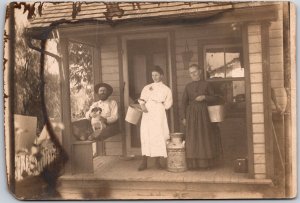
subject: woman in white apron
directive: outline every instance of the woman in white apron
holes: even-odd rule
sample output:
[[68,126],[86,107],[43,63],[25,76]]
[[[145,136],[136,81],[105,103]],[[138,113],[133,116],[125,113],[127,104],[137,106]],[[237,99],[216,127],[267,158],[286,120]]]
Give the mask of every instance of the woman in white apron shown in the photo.
[[147,85],[143,88],[139,102],[142,106],[143,112],[141,123],[140,133],[141,139],[141,146],[143,158],[142,162],[138,169],[139,171],[147,169],[147,157],[156,157],[155,164],[157,168],[162,168],[160,164],[160,157],[167,157],[166,142],[169,138],[169,131],[166,113],[167,109],[171,108],[173,102],[171,89],[164,84],[163,85],[162,79],[164,74],[162,69],[158,66],[154,66],[156,67],[151,71],[152,75],[153,83]]

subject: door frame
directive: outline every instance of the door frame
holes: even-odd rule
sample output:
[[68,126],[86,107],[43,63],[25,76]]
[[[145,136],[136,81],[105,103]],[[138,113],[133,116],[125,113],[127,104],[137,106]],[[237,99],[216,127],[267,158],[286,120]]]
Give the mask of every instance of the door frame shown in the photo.
[[[173,89],[172,79],[172,75],[171,64],[171,60],[170,33],[166,32],[159,32],[155,33],[151,33],[133,34],[124,35],[121,37],[122,45],[122,54],[123,70],[124,92],[124,99],[125,115],[129,105],[129,93],[128,60],[127,40],[146,39],[150,39],[163,38],[167,40],[167,68],[168,72],[166,76],[168,79],[170,86],[171,89]],[[129,155],[141,155],[141,149],[136,147],[131,147],[130,125],[129,123],[125,122],[125,137],[126,154]],[[170,124],[171,122],[170,131],[174,131],[174,110],[175,109],[171,108],[171,117]]]

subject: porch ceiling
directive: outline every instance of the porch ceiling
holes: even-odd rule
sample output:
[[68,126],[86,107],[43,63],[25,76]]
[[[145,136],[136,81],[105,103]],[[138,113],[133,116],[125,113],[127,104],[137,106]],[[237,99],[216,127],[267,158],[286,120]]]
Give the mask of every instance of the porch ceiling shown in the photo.
[[46,3],[42,15],[37,17],[31,21],[30,30],[34,33],[41,33],[51,26],[59,26],[61,34],[69,36],[80,35],[91,35],[111,32],[110,28],[114,28],[114,32],[121,32],[130,29],[136,29],[136,25],[149,25],[161,28],[200,24],[205,24],[241,22],[256,20],[273,20],[277,19],[276,10],[277,3],[263,2],[245,2],[241,3],[217,2],[198,2],[192,3],[180,2],[132,3],[127,3],[123,2],[118,4],[120,9],[123,11],[122,15],[117,14],[119,10],[111,10],[111,18],[106,15],[110,8],[102,2],[90,3],[82,3],[77,15],[72,17],[73,7],[74,6],[72,2],[54,4]]

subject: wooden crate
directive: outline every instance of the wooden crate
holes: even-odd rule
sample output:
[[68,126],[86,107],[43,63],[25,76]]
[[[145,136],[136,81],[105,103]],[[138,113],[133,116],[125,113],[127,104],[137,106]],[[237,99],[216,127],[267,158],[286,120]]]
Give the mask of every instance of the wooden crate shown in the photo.
[[93,167],[93,152],[92,147],[93,141],[78,141],[74,143],[72,147],[73,159],[72,169],[73,173],[77,174],[82,173],[92,173],[94,172]]

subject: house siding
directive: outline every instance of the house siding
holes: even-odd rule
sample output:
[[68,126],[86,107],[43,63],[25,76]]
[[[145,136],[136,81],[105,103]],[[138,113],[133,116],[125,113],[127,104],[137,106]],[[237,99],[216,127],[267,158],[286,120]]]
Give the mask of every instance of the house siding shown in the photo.
[[[270,49],[269,47],[270,53],[270,72],[271,88],[273,88],[275,92],[277,99],[279,105],[282,106],[286,101],[285,95],[282,89],[284,86],[284,71],[283,50],[283,15],[282,4],[281,4],[277,7],[279,8],[278,13],[278,20],[273,22],[271,22],[269,29],[269,43]],[[272,103],[272,108],[274,111],[275,107],[275,106],[273,102]]]
[[[106,37],[101,40],[100,48],[101,68],[101,78],[103,82],[110,84],[113,88],[113,92],[110,98],[117,101],[120,107],[120,103],[121,97],[119,88],[120,86],[119,66],[120,66],[119,62],[119,58],[118,47],[117,37]],[[104,141],[103,148],[105,155],[122,155],[122,142],[121,135],[119,134]]]
[[101,78],[103,82],[110,84],[113,88],[114,90],[112,96],[111,94],[111,99],[112,99],[116,100],[119,104],[120,100],[119,81],[119,63],[118,54],[117,37],[108,37],[103,39],[101,45],[100,45],[102,74]]
[[[251,24],[253,25],[248,25],[249,59],[250,74],[251,90],[251,105],[255,107],[259,107],[259,112],[256,108],[252,110],[252,129],[253,135],[254,161],[254,178],[266,178],[266,174],[265,143],[265,138],[264,131],[265,133],[264,117],[264,113],[263,98],[263,73],[262,69],[263,65],[262,58],[262,46],[261,41],[262,35],[261,24]],[[263,149],[258,150],[255,148],[259,148],[259,147]]]

